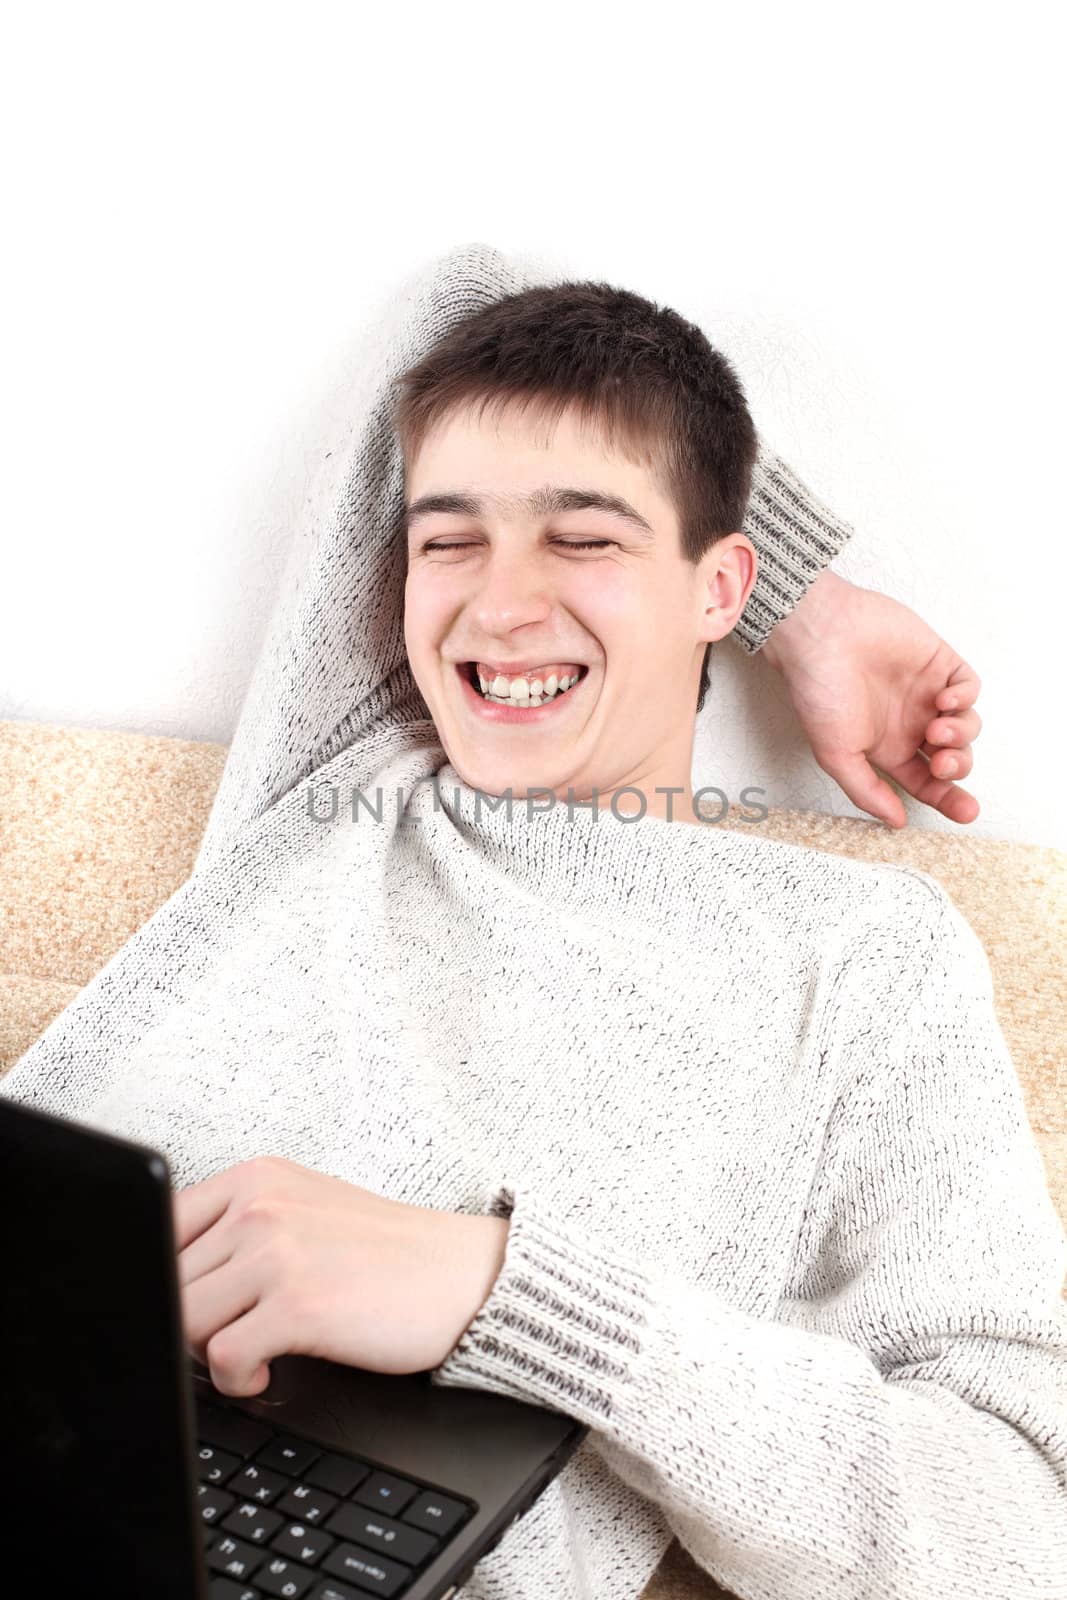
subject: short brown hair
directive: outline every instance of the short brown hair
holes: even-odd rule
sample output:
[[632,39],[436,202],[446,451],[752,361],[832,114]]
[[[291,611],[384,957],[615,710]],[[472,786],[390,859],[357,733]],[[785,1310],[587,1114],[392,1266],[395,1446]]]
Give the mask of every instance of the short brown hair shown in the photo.
[[[740,381],[732,366],[694,323],[636,293],[597,280],[534,286],[492,302],[460,321],[417,363],[397,378],[393,420],[407,472],[431,429],[453,411],[469,405],[498,416],[513,400],[555,418],[573,407],[582,423],[598,428],[609,446],[645,466],[677,509],[683,557],[695,565],[716,541],[742,526],[750,491],[758,441]],[[708,685],[709,644],[705,652],[696,711],[701,710]]]

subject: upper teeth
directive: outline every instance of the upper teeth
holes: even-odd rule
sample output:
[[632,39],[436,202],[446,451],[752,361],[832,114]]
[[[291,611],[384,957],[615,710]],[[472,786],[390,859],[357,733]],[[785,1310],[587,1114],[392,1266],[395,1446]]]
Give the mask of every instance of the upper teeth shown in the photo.
[[501,673],[490,680],[479,671],[478,679],[483,693],[492,695],[497,698],[524,702],[552,697],[558,692],[563,692],[578,681],[579,672],[558,676],[553,670],[545,678],[520,676],[510,680]]

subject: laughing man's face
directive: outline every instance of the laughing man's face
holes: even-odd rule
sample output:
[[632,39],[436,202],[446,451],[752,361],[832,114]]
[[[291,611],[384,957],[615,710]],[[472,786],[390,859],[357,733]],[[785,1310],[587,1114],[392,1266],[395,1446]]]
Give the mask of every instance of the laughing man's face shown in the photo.
[[[741,613],[756,576],[754,547],[738,532],[719,540],[695,567],[682,556],[677,513],[646,468],[612,452],[569,411],[553,424],[510,407],[499,420],[455,412],[426,438],[405,481],[408,563],[405,596],[405,640],[410,664],[450,762],[465,783],[489,795],[549,789],[561,799],[588,800],[595,789],[601,806],[623,785],[640,789],[648,814],[668,816],[667,797],[655,789],[676,785],[672,815],[692,821],[690,778],[696,702],[705,645],[729,632]],[[637,795],[620,795],[618,812],[643,810]]]

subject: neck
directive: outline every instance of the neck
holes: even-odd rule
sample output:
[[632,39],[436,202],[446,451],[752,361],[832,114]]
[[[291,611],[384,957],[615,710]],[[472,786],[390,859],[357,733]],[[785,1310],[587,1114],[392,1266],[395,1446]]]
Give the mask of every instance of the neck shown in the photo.
[[605,790],[599,801],[600,806],[611,806],[613,794],[621,790],[635,791],[621,793],[615,803],[616,813],[654,816],[673,822],[699,824],[701,820],[694,814],[691,778],[696,723],[689,722],[671,728],[662,743],[634,768],[630,776],[621,777]]
[[708,820],[694,814],[691,774],[695,727],[682,730],[629,769],[619,768],[595,782],[588,777],[567,780],[556,787],[518,780],[511,776],[482,774],[480,779],[456,764],[455,771],[469,787],[497,796],[508,794],[516,801],[553,794],[559,804],[590,807],[595,786],[598,810],[612,809],[618,818],[656,817],[669,822],[702,825]]
[[669,778],[658,774],[653,782],[621,783],[597,796],[600,809],[611,808],[615,794],[614,809],[618,816],[654,816],[670,821],[695,823],[699,821],[693,810],[693,793],[688,777],[683,781],[679,775]]
[[[695,728],[681,731],[625,775],[618,776],[598,787],[597,804],[600,809],[613,807],[617,816],[654,816],[668,821],[701,825],[701,819],[694,814],[691,776]],[[591,788],[576,797],[588,800],[591,794]],[[565,791],[557,796],[566,799]]]

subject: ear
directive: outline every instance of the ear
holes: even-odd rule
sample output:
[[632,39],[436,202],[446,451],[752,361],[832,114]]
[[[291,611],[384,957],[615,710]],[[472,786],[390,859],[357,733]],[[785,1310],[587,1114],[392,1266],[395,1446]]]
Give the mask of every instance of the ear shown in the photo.
[[699,565],[702,589],[705,596],[703,620],[699,637],[705,642],[713,642],[722,638],[734,628],[744,609],[756,581],[758,570],[758,555],[752,543],[742,533],[730,533],[709,548]]

